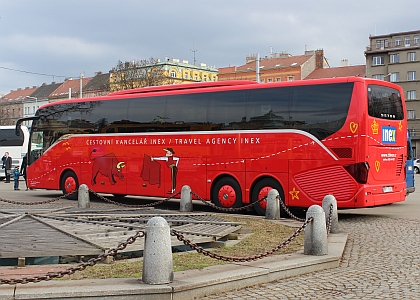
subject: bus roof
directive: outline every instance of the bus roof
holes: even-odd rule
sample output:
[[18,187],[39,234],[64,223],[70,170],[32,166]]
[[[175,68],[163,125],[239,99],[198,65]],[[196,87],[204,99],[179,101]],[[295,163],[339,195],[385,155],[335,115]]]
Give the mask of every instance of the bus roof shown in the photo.
[[369,83],[380,82],[384,85],[400,89],[400,87],[392,83],[375,79],[355,76],[349,76],[347,77],[323,78],[318,79],[302,80],[278,82],[266,83],[260,83],[250,80],[232,80],[212,82],[205,82],[169,85],[146,87],[113,92],[108,95],[88,98],[62,99],[57,101],[44,104],[40,108],[52,106],[59,104],[63,104],[79,102],[84,102],[110,100],[115,97],[129,98],[138,96],[143,97],[149,94],[153,96],[159,96],[173,93],[196,93],[202,90],[203,92],[216,91],[225,88],[230,89],[241,89],[241,87],[248,89],[276,87],[283,86],[308,85],[334,83],[347,82],[367,82]]
[[182,90],[189,89],[187,90],[196,89],[214,87],[229,86],[246,85],[253,84],[257,84],[257,82],[249,80],[231,80],[227,81],[205,82],[182,84],[169,85],[159,86],[146,87],[133,89],[118,91],[108,94],[108,96],[124,95],[146,93],[167,91]]

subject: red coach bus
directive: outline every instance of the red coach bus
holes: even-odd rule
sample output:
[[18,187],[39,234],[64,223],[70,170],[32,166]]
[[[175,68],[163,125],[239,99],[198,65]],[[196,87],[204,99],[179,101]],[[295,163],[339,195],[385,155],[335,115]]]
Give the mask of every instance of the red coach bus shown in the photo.
[[[249,81],[227,81],[152,87],[115,92],[103,97],[57,101],[41,106],[32,120],[27,175],[29,188],[62,190],[64,194],[75,191],[82,182],[97,193],[167,197],[187,185],[204,199],[209,200],[218,206],[237,208],[262,198],[273,188],[277,189],[286,206],[304,208],[320,203],[326,194],[333,194],[338,202],[338,208],[372,207],[405,200],[405,163],[407,151],[407,125],[405,115],[406,108],[401,87],[388,82],[358,77],[313,80],[260,84]],[[254,206],[259,214],[265,214],[265,200]]]

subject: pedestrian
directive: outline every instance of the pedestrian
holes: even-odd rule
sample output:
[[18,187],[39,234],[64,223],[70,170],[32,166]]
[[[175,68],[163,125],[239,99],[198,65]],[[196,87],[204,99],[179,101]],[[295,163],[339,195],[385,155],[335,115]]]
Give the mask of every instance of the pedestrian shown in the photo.
[[27,156],[26,154],[23,158],[20,170],[20,175],[24,178],[25,182],[26,190],[28,190],[28,187],[26,179],[26,175],[27,161]]
[[19,166],[16,166],[13,172],[14,184],[14,190],[20,190],[19,187],[19,176],[20,178]]
[[5,183],[10,183],[10,177],[12,172],[11,167],[12,169],[12,157],[9,156],[9,152],[5,152],[5,154],[2,158],[2,168],[5,169]]

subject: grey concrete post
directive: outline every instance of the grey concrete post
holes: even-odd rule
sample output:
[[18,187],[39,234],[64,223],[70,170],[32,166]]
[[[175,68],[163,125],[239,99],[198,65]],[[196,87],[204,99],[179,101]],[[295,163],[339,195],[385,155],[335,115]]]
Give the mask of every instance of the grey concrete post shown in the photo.
[[333,206],[331,218],[331,222],[330,233],[338,233],[339,231],[338,218],[337,207],[337,203],[336,198],[332,195],[326,195],[323,200],[322,203],[322,207],[325,213],[326,222],[328,222],[328,218],[329,218],[331,203]]
[[280,209],[279,196],[279,192],[275,189],[273,189],[269,191],[266,201],[267,201],[266,210],[266,219],[272,219],[272,220],[276,219],[280,219]]
[[86,184],[82,184],[79,186],[78,195],[78,208],[90,208],[90,204],[89,191],[88,187]]
[[182,188],[181,192],[180,205],[180,212],[192,212],[193,210],[192,200],[191,189],[188,185],[184,185]]
[[145,284],[163,284],[173,282],[173,266],[171,242],[170,227],[164,218],[158,216],[152,218],[149,220],[145,229],[145,240],[143,258],[143,272],[142,279]]
[[314,255],[319,256],[328,254],[327,232],[325,224],[325,215],[324,211],[321,206],[317,205],[313,205],[307,210],[306,217],[307,221],[311,216],[314,219],[308,225],[305,230],[304,243],[304,255]]

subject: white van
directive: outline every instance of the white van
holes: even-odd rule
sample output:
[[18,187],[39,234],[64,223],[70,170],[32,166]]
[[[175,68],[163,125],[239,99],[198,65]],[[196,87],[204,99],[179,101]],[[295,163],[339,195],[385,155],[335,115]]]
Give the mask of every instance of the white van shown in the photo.
[[[16,130],[15,126],[0,126],[0,155],[2,158],[5,152],[9,152],[10,157],[12,157],[12,170],[17,166],[21,167],[23,157],[26,155],[28,149],[29,137],[29,132],[27,126],[20,126],[20,134],[21,135],[17,136],[15,130]],[[5,177],[4,168],[0,172],[0,180],[3,180]]]

